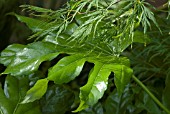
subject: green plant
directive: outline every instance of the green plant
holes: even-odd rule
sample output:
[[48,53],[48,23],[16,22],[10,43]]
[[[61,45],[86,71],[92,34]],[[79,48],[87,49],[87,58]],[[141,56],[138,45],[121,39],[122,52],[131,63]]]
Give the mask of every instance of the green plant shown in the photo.
[[[52,114],[57,113],[65,113],[71,110],[74,112],[85,113],[109,113],[114,112],[117,114],[144,113],[153,114],[170,113],[168,109],[151,93],[148,88],[143,85],[133,74],[133,71],[130,66],[130,62],[127,57],[123,56],[123,52],[135,42],[144,43],[146,44],[149,40],[148,34],[147,36],[148,27],[151,28],[151,25],[156,26],[159,31],[160,29],[153,14],[148,7],[152,6],[142,0],[123,0],[119,1],[115,0],[79,0],[81,1],[71,0],[65,7],[55,11],[28,5],[21,6],[26,10],[32,11],[34,18],[22,16],[12,13],[11,14],[16,16],[20,21],[26,23],[28,27],[35,33],[29,38],[36,38],[35,42],[31,43],[27,45],[15,44],[9,46],[1,52],[0,62],[7,67],[2,74],[6,74],[18,78],[23,77],[27,77],[33,87],[27,91],[26,96],[19,101],[21,105],[38,102],[41,109],[42,113],[48,113]],[[81,80],[77,77],[83,78],[88,78],[87,83],[84,83],[85,79],[80,85],[76,83]],[[6,106],[1,106],[0,111],[5,114],[8,110]],[[87,72],[83,75],[80,73],[84,71],[87,63],[91,68],[87,68]],[[139,91],[139,87],[133,82],[131,82],[131,78],[144,89]],[[65,96],[69,102],[61,100],[61,96]],[[79,100],[77,100],[77,94],[79,94]],[[75,100],[73,104],[74,94],[75,96]],[[80,92],[76,89],[80,88]],[[140,96],[137,98],[134,96]],[[13,113],[18,113],[14,111]]]

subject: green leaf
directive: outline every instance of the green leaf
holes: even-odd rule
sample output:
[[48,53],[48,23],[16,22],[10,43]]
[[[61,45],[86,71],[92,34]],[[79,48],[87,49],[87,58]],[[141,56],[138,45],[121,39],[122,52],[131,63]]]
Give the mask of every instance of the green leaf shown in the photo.
[[67,83],[68,82],[72,80],[77,76],[79,75],[82,69],[85,62],[85,58],[84,55],[73,55],[71,56],[65,57],[61,59],[58,63],[49,70],[48,77],[47,77],[48,79],[53,81],[57,84]]
[[26,24],[33,32],[37,32],[42,30],[43,28],[47,23],[46,22],[35,19],[28,17],[23,16],[15,14],[16,13],[10,13],[11,15],[15,15],[19,21],[26,23]]
[[41,98],[45,93],[47,89],[48,85],[48,80],[46,79],[42,79],[38,80],[34,86],[29,90],[28,90],[24,99],[21,103],[23,104],[26,103],[32,102]]
[[71,107],[74,101],[74,93],[68,89],[62,86],[54,85],[48,88],[46,93],[42,99],[41,98],[40,103],[42,107],[42,113],[45,114],[64,114],[71,109]]
[[82,110],[97,103],[98,100],[103,96],[104,92],[107,88],[108,78],[111,72],[108,68],[108,66],[104,64],[100,63],[95,63],[94,69],[92,69],[87,83],[86,85],[80,88],[80,97],[79,95],[81,102],[80,100],[80,104],[79,107],[73,112],[77,112]]
[[116,86],[117,90],[120,96],[122,94],[126,86],[130,81],[131,77],[133,73],[133,70],[130,68],[124,65],[111,65],[110,68],[111,66],[113,73],[114,71],[114,82]]
[[33,10],[31,11],[42,12],[40,13],[44,12],[42,13],[48,13],[53,11],[51,9],[47,9],[35,6],[29,5],[21,5],[20,7],[24,8],[25,10],[28,9]]
[[15,77],[11,76],[7,76],[5,81],[4,90],[1,87],[0,90],[0,113],[3,114],[41,114],[41,112],[39,106],[36,102],[25,104],[20,104],[21,101],[24,97],[29,87],[29,82],[28,78],[24,77],[25,78],[21,77],[18,79]]
[[0,62],[6,65],[8,65],[6,69],[2,74],[10,74],[16,76],[20,75],[29,74],[37,70],[39,66],[43,61],[47,61],[52,59],[58,56],[58,51],[57,53],[54,47],[56,46],[54,44],[46,42],[36,42],[26,45],[28,46],[20,45],[15,44],[8,47],[1,53]]
[[21,51],[26,47],[24,45],[18,44],[12,44],[14,45],[10,45],[5,49],[1,52],[0,61],[0,63],[4,65],[5,66],[9,65],[15,58],[16,57],[16,53]]
[[134,36],[133,40],[134,42],[143,43],[149,43],[150,41],[149,37],[141,31],[136,31],[134,32]]
[[170,108],[170,96],[169,98],[170,92],[170,75],[167,75],[165,84],[166,84],[165,88],[164,89],[162,98],[164,106],[165,105],[169,110]]

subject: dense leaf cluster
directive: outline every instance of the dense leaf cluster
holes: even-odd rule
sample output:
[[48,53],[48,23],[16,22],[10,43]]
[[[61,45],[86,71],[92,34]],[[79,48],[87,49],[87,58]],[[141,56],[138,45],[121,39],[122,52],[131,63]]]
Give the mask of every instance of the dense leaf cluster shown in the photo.
[[[139,98],[139,99],[132,100],[135,96],[139,94],[138,87],[133,87],[135,84],[130,84],[130,80],[133,75],[133,71],[130,67],[130,63],[128,58],[124,56],[122,52],[135,42],[145,43],[149,41],[148,37],[146,33],[152,22],[159,30],[159,27],[153,14],[148,7],[152,7],[148,3],[142,0],[82,0],[70,0],[65,7],[55,11],[34,6],[26,5],[22,6],[26,10],[31,11],[34,18],[22,16],[12,13],[11,14],[16,16],[18,20],[27,24],[27,26],[33,31],[33,35],[29,38],[36,38],[35,42],[26,45],[16,44],[12,44],[2,51],[0,59],[0,63],[7,67],[3,73],[9,75],[6,81],[10,79],[18,80],[23,77],[29,77],[33,75],[38,78],[33,80],[34,86],[30,89],[25,91],[19,100],[17,100],[16,107],[12,110],[14,113],[20,109],[17,106],[30,104],[34,106],[35,100],[39,100],[39,103],[42,107],[42,113],[64,113],[70,110],[75,110],[72,112],[78,112],[84,110],[92,112],[98,108],[104,112],[102,105],[97,101],[103,97],[104,93],[109,93],[109,95],[104,102],[104,108],[106,113],[110,113],[114,110],[117,114],[132,113],[140,113],[144,109],[151,113],[160,114],[161,110],[157,106],[143,90]],[[66,83],[71,83],[79,77],[86,63],[91,63],[95,66],[89,70],[87,83],[80,87],[79,98],[78,103],[74,102],[73,104],[74,95]],[[46,61],[51,61],[57,58],[59,58],[54,65],[51,65],[42,77],[35,73],[39,71],[40,65]],[[6,91],[7,87],[4,87],[4,91],[5,95],[1,92],[3,99],[11,99]],[[1,113],[5,113],[10,110],[3,105],[0,108]],[[114,87],[115,85],[114,91],[110,93],[109,89],[112,89],[113,85],[112,78],[114,81]],[[64,96],[69,102],[64,104],[63,108],[61,108],[64,102]],[[141,99],[144,103],[138,103]],[[64,54],[64,57],[60,58],[59,57]],[[168,113],[168,108],[164,110]],[[6,101],[0,101],[1,104]],[[17,88],[15,85],[15,90],[21,87]],[[76,96],[78,92],[74,92]],[[147,105],[149,101],[151,105]],[[138,104],[135,108],[134,104]],[[125,107],[128,105],[127,110]],[[51,110],[47,109],[50,107]]]

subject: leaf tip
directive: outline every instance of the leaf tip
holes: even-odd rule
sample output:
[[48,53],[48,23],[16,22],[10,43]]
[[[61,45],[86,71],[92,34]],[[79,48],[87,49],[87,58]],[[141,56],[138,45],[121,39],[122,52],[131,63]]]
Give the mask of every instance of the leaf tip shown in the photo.
[[79,106],[76,110],[72,111],[74,113],[80,112],[81,111],[89,107],[88,106],[88,105],[84,103],[86,102],[82,101],[81,102]]

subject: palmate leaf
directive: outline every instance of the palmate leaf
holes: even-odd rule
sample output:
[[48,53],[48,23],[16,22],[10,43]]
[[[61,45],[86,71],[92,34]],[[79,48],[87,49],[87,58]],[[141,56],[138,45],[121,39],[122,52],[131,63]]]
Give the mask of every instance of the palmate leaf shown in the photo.
[[80,111],[88,107],[89,106],[93,106],[103,95],[105,90],[107,89],[108,77],[112,71],[113,73],[114,71],[114,81],[116,85],[119,94],[120,96],[123,92],[126,85],[130,82],[130,78],[131,78],[133,72],[132,71],[130,68],[124,65],[116,64],[110,64],[98,63],[98,61],[95,65],[94,69],[92,69],[92,70],[89,77],[88,81],[86,85],[80,88],[80,104],[79,106],[74,112]]
[[[119,95],[121,95],[125,87],[129,82],[133,72],[129,67],[129,62],[126,58],[120,57],[120,53],[126,49],[130,45],[134,42],[131,38],[129,38],[129,33],[125,34],[121,33],[124,31],[126,33],[131,26],[128,26],[123,30],[119,30],[119,28],[124,29],[124,19],[127,18],[133,22],[134,22],[136,18],[141,16],[141,12],[135,15],[136,12],[131,13],[130,10],[135,10],[133,6],[133,1],[129,0],[128,1],[122,0],[128,3],[123,4],[118,7],[116,7],[119,2],[112,2],[111,6],[107,5],[102,7],[101,11],[97,14],[93,13],[93,15],[90,10],[92,8],[101,8],[90,3],[92,0],[80,2],[76,6],[70,7],[75,10],[68,15],[64,12],[55,12],[50,10],[49,12],[53,12],[54,14],[51,20],[46,25],[45,18],[43,22],[22,16],[16,15],[19,20],[26,23],[30,29],[37,33],[33,36],[41,37],[45,37],[43,42],[37,42],[27,45],[12,45],[6,48],[2,53],[2,57],[0,58],[0,62],[7,66],[7,69],[2,74],[22,75],[26,75],[33,72],[37,70],[40,64],[44,61],[49,61],[56,57],[60,54],[65,53],[69,55],[69,56],[63,58],[52,67],[49,70],[47,79],[44,86],[40,87],[42,80],[38,81],[33,88],[28,91],[23,103],[31,102],[42,97],[42,96],[46,90],[48,80],[53,81],[57,84],[67,83],[72,80],[79,75],[82,69],[85,62],[95,63],[95,67],[91,70],[87,84],[80,88],[80,105],[75,112],[80,111],[86,108],[86,107],[94,105],[103,95],[107,88],[108,78],[111,72],[115,73],[114,74],[114,81],[118,91]],[[39,11],[46,12],[46,10],[40,9],[35,8],[37,7],[30,7],[30,9]],[[150,16],[145,14],[144,16],[148,19],[153,20],[153,15]],[[109,36],[107,33],[108,28],[114,33]],[[105,26],[106,30],[102,31],[103,25],[108,22],[111,22]],[[38,94],[38,98],[36,93],[39,93],[39,89],[43,89],[42,94]],[[84,14],[83,9],[86,5],[88,8]],[[135,32],[133,28],[130,32],[135,36]],[[80,18],[75,14],[80,13]],[[70,18],[66,19],[66,14]],[[151,24],[146,23],[146,27]],[[139,42],[143,42],[140,37]],[[114,35],[119,37],[113,38]],[[96,1],[98,5],[98,0],[96,0]],[[88,16],[85,16],[87,12]],[[92,35],[95,33],[96,31],[96,35]],[[130,3],[129,5],[124,5]],[[135,16],[130,16],[133,14]],[[78,11],[82,11],[82,13]],[[131,18],[128,17],[135,17]]]
[[58,52],[57,54],[55,50],[55,45],[51,44],[52,43],[42,42],[37,42],[29,44],[27,46],[16,44],[8,46],[5,50],[1,53],[0,62],[1,63],[7,66],[8,66],[4,72],[1,74],[10,74],[16,76],[25,74],[29,74],[33,72],[38,69],[39,65],[44,61],[50,60],[58,56]]
[[[89,76],[89,80],[86,85],[81,88],[80,91],[80,98],[81,102],[79,108],[75,111],[80,111],[84,109],[88,106],[91,105],[91,106],[95,104],[103,95],[105,90],[107,89],[107,85],[108,77],[111,72],[114,72],[115,76],[115,82],[117,89],[118,87],[119,94],[121,94],[126,85],[130,80],[131,75],[132,71],[129,67],[129,60],[123,57],[106,56],[104,55],[108,55],[104,50],[103,54],[99,55],[97,54],[97,50],[93,47],[92,46],[93,49],[89,55],[89,51],[82,51],[78,48],[77,47],[77,51],[70,49],[70,48],[55,44],[55,45],[49,42],[37,42],[30,44],[27,46],[20,47],[22,47],[20,52],[14,52],[12,58],[5,56],[4,52],[6,52],[5,49],[2,53],[2,56],[3,55],[7,58],[8,62],[5,62],[8,66],[6,70],[4,72],[7,74],[13,74],[17,75],[16,73],[17,69],[18,71],[23,68],[27,68],[28,66],[25,61],[25,59],[31,63],[28,59],[34,60],[35,56],[37,61],[38,60],[40,59],[40,63],[42,62],[40,58],[44,58],[44,56],[47,56],[48,60],[50,60],[55,57],[60,53],[71,53],[71,55],[63,58],[55,65],[50,69],[48,75],[47,79],[53,81],[57,84],[67,83],[72,80],[77,76],[79,75],[82,69],[84,64],[86,61],[95,64],[94,68],[91,72]],[[31,102],[42,97],[43,94],[36,96],[39,91],[38,92],[37,87],[39,88],[39,80],[36,85],[31,89],[27,92],[27,95],[24,100],[23,103]],[[25,53],[20,55],[19,57],[21,61],[21,63],[15,64],[14,60],[18,58],[16,53],[22,53],[25,48],[28,49],[36,49],[36,54],[32,53],[25,55]],[[49,59],[49,55],[53,54],[54,52],[55,56]],[[18,72],[21,74],[29,73],[23,70],[21,71],[23,72]],[[42,49],[44,50],[39,55],[38,50]],[[92,47],[88,46],[84,48],[90,49]],[[11,68],[15,70],[7,70]],[[54,47],[51,49],[50,45]],[[55,51],[60,50],[59,53]],[[30,72],[37,70],[35,69]],[[32,44],[37,44],[36,46]],[[24,65],[21,67],[22,63]],[[36,68],[38,68],[38,64]],[[50,49],[51,51],[47,50]],[[14,65],[15,67],[12,66]],[[6,72],[9,71],[11,72]]]
[[26,104],[20,104],[20,103],[23,99],[26,93],[29,88],[29,82],[28,78],[24,77],[25,78],[20,77],[18,80],[16,77],[11,76],[7,76],[5,81],[4,90],[1,87],[0,90],[0,113],[3,114],[41,114],[40,108],[38,104],[38,103],[35,102]]
[[[56,65],[55,65],[50,69],[48,75],[47,79],[53,81],[57,84],[67,83],[68,82],[74,79],[75,77],[79,75],[82,69],[85,62],[86,61],[88,61],[95,64],[94,68],[90,72],[88,81],[86,85],[80,88],[80,104],[78,108],[73,112],[77,112],[82,110],[88,107],[88,106],[92,106],[103,96],[104,92],[107,88],[108,78],[111,72],[115,72],[115,82],[116,86],[118,89],[119,94],[123,94],[122,93],[125,87],[129,82],[132,75],[132,70],[128,67],[129,65],[129,61],[124,58],[121,59],[116,57],[104,57],[106,58],[101,57],[89,56],[80,54],[74,55],[75,54],[62,58]],[[110,59],[110,61],[107,60]]]

